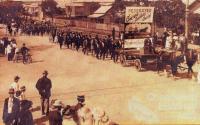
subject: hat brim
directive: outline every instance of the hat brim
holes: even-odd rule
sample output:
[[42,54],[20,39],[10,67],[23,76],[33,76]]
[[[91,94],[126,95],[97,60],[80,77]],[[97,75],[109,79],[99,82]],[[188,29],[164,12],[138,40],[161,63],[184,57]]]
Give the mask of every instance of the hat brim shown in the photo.
[[20,78],[21,77],[16,77],[15,80],[19,80]]
[[62,105],[60,104],[53,104],[53,106],[58,107],[62,107]]

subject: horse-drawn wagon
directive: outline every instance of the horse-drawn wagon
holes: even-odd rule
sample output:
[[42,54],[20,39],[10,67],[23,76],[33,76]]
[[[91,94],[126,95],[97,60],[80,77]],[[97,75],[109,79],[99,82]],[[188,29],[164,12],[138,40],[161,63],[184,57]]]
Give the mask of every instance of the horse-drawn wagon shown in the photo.
[[126,9],[124,31],[124,33],[121,39],[123,40],[123,45],[122,49],[118,50],[117,51],[117,52],[120,56],[120,61],[123,66],[129,65],[131,64],[139,71],[143,69],[144,68],[148,68],[145,66],[153,64],[152,65],[156,66],[157,62],[157,58],[158,56],[154,51],[153,39],[150,37],[152,32],[151,23],[152,25],[153,20],[153,16],[154,8],[152,7],[127,7]]
[[118,52],[120,56],[120,62],[123,66],[132,65],[139,71],[140,71],[144,68],[150,65],[154,65],[155,66],[157,65],[157,61],[158,55],[154,53],[145,52],[147,51],[143,49],[145,48],[138,49],[140,50],[136,49],[132,48],[133,49],[126,49],[122,48],[124,49],[118,50]]

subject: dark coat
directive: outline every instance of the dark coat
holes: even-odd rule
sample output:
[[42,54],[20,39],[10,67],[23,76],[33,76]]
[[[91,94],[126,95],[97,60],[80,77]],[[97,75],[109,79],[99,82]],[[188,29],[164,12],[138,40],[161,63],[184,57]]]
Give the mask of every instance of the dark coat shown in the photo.
[[46,77],[43,77],[39,79],[36,84],[36,87],[39,92],[39,93],[41,96],[41,97],[45,98],[49,98],[51,96],[51,92],[52,84],[50,79]]
[[49,114],[49,125],[62,125],[62,121],[63,121],[61,113],[57,110],[52,110],[54,111],[50,111]]
[[31,111],[29,109],[31,108],[32,104],[32,102],[27,100],[23,100],[22,102],[21,100],[21,110],[19,114],[19,120],[18,125],[33,125],[34,124],[33,121],[33,117]]
[[12,113],[8,113],[8,102],[9,98],[6,98],[4,102],[3,115],[3,121],[5,124],[9,124],[13,122],[15,119],[16,123],[18,119],[18,115],[20,110],[20,101],[16,98],[14,96],[13,101]]
[[33,125],[33,118],[32,114],[30,110],[21,110],[19,116],[19,123],[17,124],[22,125]]

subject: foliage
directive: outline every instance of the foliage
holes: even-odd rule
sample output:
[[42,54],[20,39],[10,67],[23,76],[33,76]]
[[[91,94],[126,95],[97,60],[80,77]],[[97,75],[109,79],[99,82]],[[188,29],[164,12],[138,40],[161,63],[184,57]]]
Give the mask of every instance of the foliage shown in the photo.
[[185,16],[185,4],[181,1],[183,0],[172,0],[174,1],[170,0],[172,1],[158,1],[154,3],[155,9],[154,21],[155,21],[158,26],[163,27],[171,28],[172,29],[177,30],[178,27],[182,27],[180,21],[183,20],[184,20]]
[[12,19],[16,19],[17,20],[21,14],[21,12],[22,14],[24,10],[23,7],[22,2],[21,2],[5,1],[4,2],[0,2],[0,11],[1,9],[0,14],[0,22],[3,23],[10,23]]
[[55,14],[56,14],[57,8],[57,2],[54,0],[44,0],[46,1],[42,1],[41,6],[43,11],[45,15],[52,16]]
[[192,14],[192,12],[189,16],[189,27],[191,32],[194,32],[199,31],[200,23],[200,14]]

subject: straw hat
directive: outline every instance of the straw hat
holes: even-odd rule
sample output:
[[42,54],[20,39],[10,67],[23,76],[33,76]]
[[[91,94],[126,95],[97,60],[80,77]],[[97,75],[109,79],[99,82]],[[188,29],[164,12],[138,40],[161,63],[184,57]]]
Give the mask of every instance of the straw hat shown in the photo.
[[53,105],[53,106],[58,107],[62,107],[63,103],[62,105],[62,101],[58,100],[56,100]]

